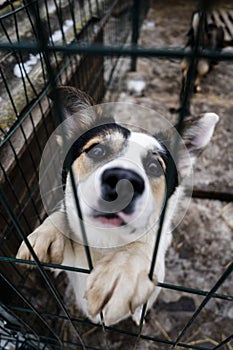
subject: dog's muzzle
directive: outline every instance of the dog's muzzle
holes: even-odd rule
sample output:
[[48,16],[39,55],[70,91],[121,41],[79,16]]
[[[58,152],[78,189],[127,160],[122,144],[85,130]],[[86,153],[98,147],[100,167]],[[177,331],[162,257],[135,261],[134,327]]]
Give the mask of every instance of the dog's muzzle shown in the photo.
[[134,211],[136,199],[140,197],[144,193],[145,186],[143,178],[133,170],[115,167],[115,168],[106,169],[103,173],[101,177],[101,192],[102,198],[99,203],[102,210],[111,213],[122,212],[126,214],[130,214]]

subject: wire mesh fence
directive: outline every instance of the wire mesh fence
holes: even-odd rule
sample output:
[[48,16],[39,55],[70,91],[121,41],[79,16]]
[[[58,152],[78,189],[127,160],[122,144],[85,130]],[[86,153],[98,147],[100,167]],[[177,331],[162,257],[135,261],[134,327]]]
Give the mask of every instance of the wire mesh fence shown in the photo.
[[[190,105],[198,59],[203,58],[233,61],[233,53],[222,53],[217,50],[206,50],[200,47],[201,25],[195,42],[191,50],[187,51],[180,48],[144,47],[137,44],[141,22],[149,9],[149,2],[136,1],[71,1],[50,1],[26,0],[22,2],[8,1],[1,6],[0,19],[1,26],[0,41],[1,76],[0,81],[1,110],[0,125],[1,146],[0,151],[0,171],[1,191],[0,218],[1,232],[0,236],[1,264],[0,346],[4,349],[23,349],[74,348],[90,349],[111,348],[109,341],[111,337],[116,339],[127,338],[127,347],[137,348],[184,348],[205,350],[210,348],[184,342],[184,335],[210,300],[233,301],[233,296],[218,292],[224,282],[231,278],[233,263],[229,263],[222,275],[216,279],[209,291],[195,289],[159,282],[161,288],[202,296],[202,301],[188,322],[179,330],[175,339],[160,338],[143,332],[143,322],[146,310],[144,305],[140,325],[133,328],[124,323],[124,328],[116,326],[107,327],[104,323],[97,325],[83,318],[78,311],[73,309],[74,300],[65,298],[67,281],[64,274],[60,274],[56,280],[48,268],[89,274],[93,265],[88,247],[85,247],[90,269],[45,263],[39,260],[26,237],[44,220],[46,214],[39,194],[39,164],[45,144],[62,117],[58,110],[57,119],[52,112],[51,102],[48,97],[57,85],[73,85],[85,90],[99,102],[116,85],[119,78],[118,70],[122,57],[128,58],[128,65],[132,70],[136,69],[137,57],[189,59],[189,67],[180,99],[178,130],[182,134],[183,123]],[[161,235],[166,208],[165,202],[156,239],[149,276],[152,277]],[[33,257],[34,261],[19,260],[14,257],[22,240],[24,240]],[[229,334],[211,349],[230,348],[233,334]],[[101,332],[102,341],[89,342],[89,336],[97,331]],[[36,270],[22,269],[21,264],[37,266]],[[209,10],[204,1],[201,8],[204,12]],[[78,199],[76,199],[79,218],[81,214]],[[85,241],[85,227],[83,227],[84,243]],[[46,294],[41,298],[41,290]]]

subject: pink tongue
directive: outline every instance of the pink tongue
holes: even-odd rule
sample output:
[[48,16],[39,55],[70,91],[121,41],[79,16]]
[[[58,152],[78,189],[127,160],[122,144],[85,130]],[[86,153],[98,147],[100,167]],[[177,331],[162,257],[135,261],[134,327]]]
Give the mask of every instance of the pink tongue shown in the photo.
[[118,227],[122,225],[123,223],[123,221],[119,218],[110,218],[102,217],[98,217],[98,219],[101,223],[106,224],[112,225]]

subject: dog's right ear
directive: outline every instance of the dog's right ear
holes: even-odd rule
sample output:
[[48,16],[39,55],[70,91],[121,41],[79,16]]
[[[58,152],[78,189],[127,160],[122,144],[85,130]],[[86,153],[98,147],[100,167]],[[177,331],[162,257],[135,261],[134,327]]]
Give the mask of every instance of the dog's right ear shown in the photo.
[[206,147],[212,138],[217,122],[218,124],[219,118],[217,114],[208,112],[201,115],[197,117],[186,117],[183,131],[182,135],[182,139],[189,153],[189,160],[186,156],[181,149],[179,156],[178,164],[180,171],[187,174],[190,170],[190,166],[194,164],[198,156]]
[[[57,103],[57,107],[63,109],[61,114],[65,122],[65,131],[66,137],[71,138],[77,139],[80,135],[93,128],[99,125],[109,123],[114,123],[114,118],[107,116],[105,116],[100,106],[97,104],[95,108],[95,103],[93,99],[86,93],[74,87],[66,86],[58,86],[54,92],[48,96],[56,103]],[[61,144],[61,138],[57,140]]]
[[[177,125],[172,128],[168,129],[165,133],[157,134],[158,139],[164,144],[171,154],[176,164],[177,169],[181,177],[185,177],[189,175],[192,169],[193,165],[201,153],[206,147],[210,141],[213,135],[216,126],[219,120],[218,115],[214,113],[208,112],[195,117],[186,117],[184,121],[184,125],[182,135],[177,135]],[[174,152],[175,141],[178,141],[178,154],[173,154]]]

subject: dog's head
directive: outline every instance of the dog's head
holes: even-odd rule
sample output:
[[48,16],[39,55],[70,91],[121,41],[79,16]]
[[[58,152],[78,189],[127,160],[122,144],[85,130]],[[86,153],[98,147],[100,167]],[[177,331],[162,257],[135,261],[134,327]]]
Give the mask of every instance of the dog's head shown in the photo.
[[[72,186],[72,174],[68,173],[66,182],[65,205],[70,226],[77,240],[82,241],[73,188],[74,182],[80,202],[84,221],[87,229],[88,243],[93,246],[104,247],[114,246],[132,241],[148,231],[158,220],[167,194],[169,200],[175,197],[182,173],[188,172],[187,155],[181,154],[179,160],[176,165],[169,149],[166,136],[162,141],[163,136],[156,137],[141,131],[133,131],[128,127],[116,123],[110,114],[109,108],[93,107],[93,100],[81,91],[68,87],[59,87],[57,91],[59,98],[62,103],[64,115],[67,119],[66,136],[72,146],[69,151],[66,158],[72,167],[72,172],[74,176],[74,181]],[[189,163],[193,160],[198,152],[207,145],[213,133],[214,127],[219,118],[211,112],[193,120],[188,120],[184,134],[185,143],[190,153]],[[169,162],[173,164],[173,176],[168,190],[166,185]]]

